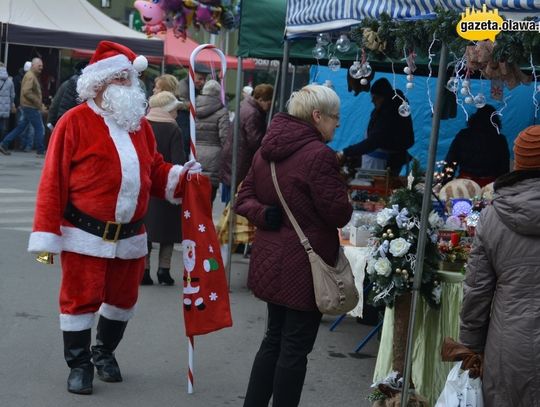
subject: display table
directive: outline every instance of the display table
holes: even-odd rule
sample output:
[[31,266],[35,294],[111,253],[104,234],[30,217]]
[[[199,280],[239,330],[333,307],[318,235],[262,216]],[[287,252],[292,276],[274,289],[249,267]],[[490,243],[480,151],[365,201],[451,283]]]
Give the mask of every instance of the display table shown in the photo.
[[344,252],[351,265],[351,267],[355,280],[355,284],[359,294],[359,301],[356,307],[347,314],[351,316],[362,318],[363,314],[363,285],[367,260],[371,249],[366,247],[355,247],[342,242],[343,243]]
[[[463,274],[456,272],[438,271],[442,285],[442,291],[441,306],[439,310],[433,310],[420,295],[416,310],[412,368],[412,380],[418,392],[429,400],[430,405],[434,405],[445,384],[447,376],[453,365],[453,362],[442,362],[440,354],[441,345],[445,337],[450,337],[457,340],[459,335],[459,316],[463,295],[462,282],[464,278]],[[392,353],[394,314],[394,309],[386,308],[379,350],[373,378],[374,382],[385,378],[392,370]]]

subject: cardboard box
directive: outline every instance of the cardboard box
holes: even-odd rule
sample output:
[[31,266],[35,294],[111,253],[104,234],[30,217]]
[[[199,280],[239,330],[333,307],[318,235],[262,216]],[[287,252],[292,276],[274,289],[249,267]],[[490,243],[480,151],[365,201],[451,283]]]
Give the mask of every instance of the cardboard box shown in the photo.
[[349,240],[351,245],[356,246],[367,246],[368,242],[368,239],[371,237],[371,233],[369,231],[362,227],[351,227],[350,230],[350,236]]

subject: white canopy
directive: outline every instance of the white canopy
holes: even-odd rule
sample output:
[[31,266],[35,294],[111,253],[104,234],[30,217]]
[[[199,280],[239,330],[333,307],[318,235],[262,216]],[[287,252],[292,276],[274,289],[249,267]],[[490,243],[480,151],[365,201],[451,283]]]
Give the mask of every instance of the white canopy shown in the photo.
[[95,49],[100,40],[109,40],[118,42],[129,47],[136,53],[151,56],[163,56],[163,42],[156,38],[148,39],[144,34],[137,32],[107,16],[85,0],[0,0],[0,21],[7,43],[26,45],[32,45],[57,48],[74,48]]

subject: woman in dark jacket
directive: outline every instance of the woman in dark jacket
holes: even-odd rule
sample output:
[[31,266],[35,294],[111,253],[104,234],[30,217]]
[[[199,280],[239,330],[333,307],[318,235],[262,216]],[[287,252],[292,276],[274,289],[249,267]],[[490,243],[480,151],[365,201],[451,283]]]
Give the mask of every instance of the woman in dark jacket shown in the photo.
[[[271,105],[273,90],[273,86],[266,84],[258,84],[253,91],[253,96],[245,96],[240,105],[240,112],[234,120],[240,120],[240,129],[237,162],[237,180],[236,185],[239,185],[244,179],[251,165],[254,154],[260,146],[266,131],[267,126],[266,117]],[[232,140],[234,124],[231,124],[229,133],[222,152],[222,160],[220,174],[220,179],[224,186],[224,194],[223,201],[228,202],[229,195],[226,191],[230,191],[232,171]]]
[[[149,203],[145,221],[148,238],[148,252],[145,270],[141,285],[152,285],[153,281],[150,276],[150,254],[152,247],[152,242],[160,242],[159,255],[159,261],[157,273],[157,279],[160,284],[173,285],[174,281],[170,275],[170,266],[174,243],[182,242],[181,217],[181,206],[171,204],[167,201],[151,197]],[[184,164],[186,160],[184,152],[182,135],[175,119],[180,102],[176,98],[171,92],[165,91],[154,94],[149,100],[150,109],[146,117],[149,121],[156,137],[157,149],[163,156],[165,160],[174,164]]]
[[473,351],[483,355],[483,368],[482,387],[485,407],[521,407],[538,406],[540,402],[540,326],[539,322],[540,310],[539,292],[540,283],[540,124],[523,130],[514,142],[515,170],[498,178],[495,182],[495,194],[491,205],[482,211],[468,262],[461,313],[460,342]]
[[279,113],[273,119],[239,192],[235,210],[257,226],[249,267],[248,286],[256,296],[267,303],[268,313],[267,330],[254,362],[243,407],[266,407],[271,396],[275,407],[298,406],[306,373],[307,357],[313,347],[322,315],[316,307],[311,269],[308,257],[290,221],[284,213],[271,178],[270,162],[275,162],[278,184],[291,211],[316,252],[329,264],[336,264],[339,247],[338,228],[344,226],[350,219],[352,212],[346,185],[341,177],[335,154],[325,143],[331,140],[339,121],[339,98],[333,90],[320,85],[308,85],[292,95],[288,107],[289,114]]
[[414,145],[414,135],[411,116],[403,117],[398,114],[399,105],[405,100],[402,91],[394,90],[386,78],[382,78],[374,82],[370,90],[372,100],[374,108],[369,119],[365,140],[348,147],[338,154],[339,158],[343,157],[352,158],[358,161],[361,157],[361,167],[367,169],[385,169],[389,167],[392,175],[398,176],[403,166],[407,163],[409,156],[407,150]]
[[496,127],[492,124],[491,119],[500,129],[501,125],[498,114],[491,117],[495,110],[494,106],[486,105],[471,116],[467,124],[467,128],[460,130],[452,142],[445,160],[450,165],[457,169],[459,178],[467,178],[476,182],[482,187],[492,182],[498,177],[509,171],[510,155],[506,137],[498,132]]

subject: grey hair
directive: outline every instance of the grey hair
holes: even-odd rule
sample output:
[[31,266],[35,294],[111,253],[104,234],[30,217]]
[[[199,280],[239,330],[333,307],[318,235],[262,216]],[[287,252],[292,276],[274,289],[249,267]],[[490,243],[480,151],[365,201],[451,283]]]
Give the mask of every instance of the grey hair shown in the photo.
[[215,96],[219,96],[221,92],[221,85],[215,80],[210,79],[206,82],[202,89],[201,94],[204,95]]
[[300,119],[310,122],[312,121],[312,114],[314,110],[319,110],[324,114],[333,114],[339,110],[340,106],[340,100],[335,91],[328,87],[319,85],[307,85],[298,91],[293,92],[287,104],[287,110],[289,114]]

